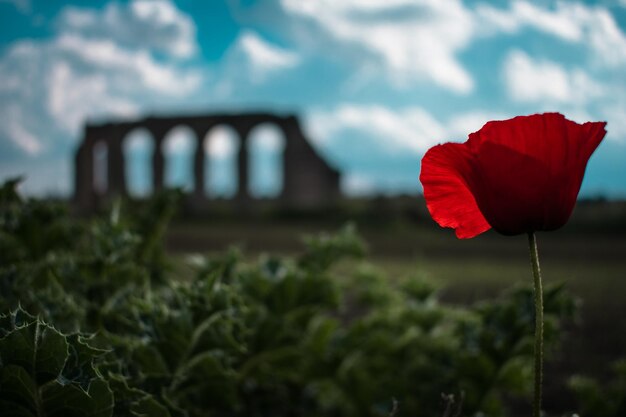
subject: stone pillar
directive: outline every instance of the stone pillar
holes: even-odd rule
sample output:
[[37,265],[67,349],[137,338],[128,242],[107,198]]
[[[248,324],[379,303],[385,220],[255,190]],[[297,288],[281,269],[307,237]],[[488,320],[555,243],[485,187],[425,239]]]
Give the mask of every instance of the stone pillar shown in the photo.
[[94,177],[93,173],[94,169],[93,152],[93,145],[85,136],[75,155],[74,190],[74,200],[79,210],[92,210],[95,203],[94,200],[94,191],[93,187]]
[[194,179],[194,191],[193,189],[194,198],[201,201],[205,199],[205,171],[206,157],[204,149],[204,139],[206,132],[202,130],[193,129],[196,137],[196,147],[194,155],[193,175]]
[[126,186],[125,165],[125,160],[122,148],[122,142],[123,138],[119,136],[119,131],[115,131],[113,137],[108,138],[107,145],[107,196],[125,196],[127,190]]
[[300,139],[298,135],[300,134],[299,127],[295,118],[288,118],[276,124],[282,130],[285,141],[285,147],[283,151],[283,187],[279,198],[286,204],[292,204],[298,192],[298,177],[299,171],[304,167],[300,166],[302,162],[299,157],[301,153],[301,147],[298,140]]
[[157,136],[153,131],[153,137],[155,142],[152,165],[153,192],[158,192],[162,190],[164,186],[164,158],[162,146],[164,137],[163,135]]
[[238,181],[237,200],[243,203],[247,202],[249,199],[249,180],[248,176],[249,170],[249,162],[247,132],[243,136],[242,132],[239,132],[241,141],[237,158],[238,170]]
[[339,173],[330,167],[311,145],[302,132],[297,118],[292,115],[281,120],[277,123],[283,131],[287,141],[283,155],[284,165],[283,190],[281,194],[281,199],[285,204],[295,207],[309,207],[329,205],[334,203],[339,196]]

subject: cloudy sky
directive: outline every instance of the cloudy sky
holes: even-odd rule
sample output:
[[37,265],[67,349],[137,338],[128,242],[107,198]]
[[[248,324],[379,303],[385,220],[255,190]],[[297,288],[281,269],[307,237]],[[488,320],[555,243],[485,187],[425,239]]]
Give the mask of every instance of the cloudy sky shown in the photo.
[[[437,143],[462,140],[489,120],[547,111],[559,111],[576,122],[608,120],[608,136],[590,161],[582,191],[586,195],[626,196],[626,0],[601,1],[373,0],[262,0],[94,1],[0,0],[0,178],[26,173],[26,192],[71,194],[72,158],[84,121],[135,117],[140,115],[229,110],[264,109],[301,113],[306,132],[318,150],[344,172],[343,189],[354,194],[377,192],[394,193],[419,191],[419,162],[425,150]],[[216,145],[206,151],[216,158],[229,159],[229,147]],[[274,141],[263,142],[271,149]]]

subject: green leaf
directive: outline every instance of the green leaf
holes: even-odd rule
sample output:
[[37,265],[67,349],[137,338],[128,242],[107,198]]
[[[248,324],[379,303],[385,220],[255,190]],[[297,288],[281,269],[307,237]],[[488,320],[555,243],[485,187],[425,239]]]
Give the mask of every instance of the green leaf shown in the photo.
[[90,346],[86,343],[86,339],[82,336],[78,334],[74,334],[66,337],[69,346],[68,350],[69,354],[62,372],[63,377],[67,380],[77,384],[86,392],[88,391],[90,382],[95,379],[100,377],[93,365],[94,359],[106,353],[106,350],[97,349]]
[[115,402],[115,408],[114,415],[117,417],[143,416],[150,417],[171,417],[169,410],[152,395],[140,389],[128,386],[128,379],[118,374],[109,374],[108,379],[109,385],[114,394]]
[[65,337],[58,332],[53,328],[44,324],[38,323],[38,341],[35,352],[36,358],[36,362],[35,366],[38,385],[57,377],[63,368],[67,357],[69,345]]
[[305,343],[306,347],[310,352],[318,357],[323,357],[327,350],[332,338],[336,331],[339,325],[336,320],[325,317],[316,317],[310,322]]
[[145,396],[136,402],[131,406],[131,410],[134,415],[140,417],[170,417],[170,413],[167,408],[162,405],[151,396]]
[[187,403],[208,407],[217,405],[234,407],[237,403],[237,398],[236,373],[224,365],[219,357],[219,352],[215,352],[207,351],[193,357],[180,369],[177,376],[172,394],[179,398],[185,398]]
[[170,372],[167,364],[157,349],[153,346],[140,345],[133,350],[132,356],[133,364],[140,369],[142,374],[150,376],[155,375],[168,375]]
[[6,333],[0,342],[0,415],[66,417],[111,417],[113,407],[113,395],[107,384],[97,373],[93,367],[92,359],[103,352],[85,344],[79,335],[67,337],[48,325],[19,309],[9,315],[10,321],[3,317],[1,325]]
[[0,358],[3,364],[12,364],[22,367],[25,371],[34,376],[39,385],[56,378],[62,370],[67,356],[68,344],[64,336],[52,328],[40,322],[36,321],[17,328],[0,340]]
[[0,415],[4,415],[16,406],[20,409],[28,410],[37,416],[38,389],[34,380],[24,368],[16,365],[7,365],[0,368],[0,397],[3,401],[0,404]]
[[73,384],[48,383],[41,388],[42,410],[43,415],[50,417],[108,417],[112,416],[114,404],[113,394],[104,380],[98,379],[91,382],[87,393],[84,392],[80,386]]

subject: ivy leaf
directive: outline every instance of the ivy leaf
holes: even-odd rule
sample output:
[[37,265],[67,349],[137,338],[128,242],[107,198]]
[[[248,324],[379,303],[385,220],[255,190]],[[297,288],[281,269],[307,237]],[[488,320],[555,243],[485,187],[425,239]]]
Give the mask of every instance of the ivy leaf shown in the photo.
[[89,387],[89,390],[86,394],[79,385],[73,384],[68,384],[64,385],[57,381],[47,384],[41,388],[41,414],[36,415],[45,415],[49,417],[111,417],[114,406],[114,400],[113,395],[107,383],[102,379],[97,379],[92,381]]
[[38,390],[35,382],[24,368],[16,365],[3,366],[0,370],[0,412],[3,416],[7,413],[16,412],[14,415],[37,416],[37,410]]
[[42,384],[54,379],[58,376],[63,368],[67,356],[68,344],[64,336],[51,327],[39,321],[32,321],[18,310],[13,316],[12,323],[16,328],[0,340],[0,358],[3,364],[13,364],[21,367],[35,379],[37,384]]
[[115,417],[171,417],[169,410],[152,395],[140,389],[129,386],[127,378],[119,374],[110,373],[108,377],[109,384],[114,393],[115,401]]
[[83,391],[88,392],[90,382],[100,376],[94,367],[93,362],[95,358],[106,353],[108,351],[94,348],[88,345],[84,337],[78,334],[74,334],[66,337],[68,344],[68,356],[63,369],[62,375],[66,380],[74,383],[81,387]]
[[113,395],[106,382],[97,374],[92,364],[93,357],[102,352],[86,345],[78,335],[67,337],[47,324],[18,308],[9,315],[0,317],[0,325],[3,335],[0,339],[0,416],[33,417],[37,416],[56,417],[111,417],[113,409]]
[[145,396],[134,403],[131,407],[131,411],[134,416],[141,417],[170,417],[170,414],[166,407],[160,404],[154,397],[150,396]]

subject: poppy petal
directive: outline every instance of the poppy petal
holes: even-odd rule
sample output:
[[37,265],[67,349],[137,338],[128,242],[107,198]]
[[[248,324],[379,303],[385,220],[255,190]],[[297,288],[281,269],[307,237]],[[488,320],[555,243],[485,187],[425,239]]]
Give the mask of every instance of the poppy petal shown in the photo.
[[[479,208],[487,221],[498,232],[507,235],[514,235],[535,230],[544,230],[551,225],[545,225],[545,216],[553,196],[553,191],[551,187],[545,185],[553,182],[549,168],[540,161],[528,155],[521,154],[505,146],[485,141],[480,148],[480,152],[476,154],[476,158],[474,175],[470,184]],[[559,213],[556,222],[565,217],[563,224],[569,217],[569,213]],[[556,208],[563,209],[562,205]],[[557,227],[563,225],[559,223]]]
[[589,157],[597,147],[606,133],[604,122],[578,124],[557,113],[548,113],[528,116],[519,116],[509,120],[488,122],[479,132],[471,134],[467,144],[476,156],[480,179],[476,183],[475,193],[479,207],[494,229],[505,234],[515,234],[535,230],[553,230],[565,224],[569,218],[574,207]]
[[588,161],[595,150],[599,145],[606,134],[606,122],[588,122],[581,125],[573,122],[568,123],[566,133],[569,140],[570,146],[574,148],[573,156],[571,160],[576,166],[577,170],[577,174],[583,175]]
[[468,179],[472,177],[473,167],[473,157],[468,147],[463,144],[453,143],[448,143],[431,148],[425,155],[422,160],[420,177],[428,210],[433,218],[440,226],[454,228],[458,238],[470,238],[489,230],[490,226],[479,209],[473,194],[468,187]]
[[572,213],[581,185],[588,160],[606,134],[606,122],[589,122],[582,125],[569,120],[559,113],[547,113],[527,116],[519,116],[508,120],[487,122],[478,132],[470,134],[468,141],[463,144],[447,144],[434,147],[423,157],[421,178],[427,205],[433,218],[442,226],[455,228],[459,237],[472,237],[491,227],[503,234],[511,235],[540,230],[554,230],[564,225]]
[[601,141],[606,133],[606,122],[588,122],[582,125],[567,119],[560,113],[546,113],[526,116],[518,116],[508,120],[487,122],[478,132],[470,134],[467,143],[475,154],[480,152],[480,147],[486,142],[503,145],[521,154],[529,156],[540,161],[558,176],[565,171],[571,176],[572,162],[584,168],[589,158]]
[[587,164],[589,159],[606,134],[606,122],[590,122],[580,125],[565,119],[566,124],[564,135],[567,139],[568,148],[563,153],[560,171],[556,169],[556,161],[552,171],[553,184],[551,188],[555,191],[549,201],[553,207],[546,212],[546,223],[553,223],[559,206],[569,207],[569,212],[567,219],[573,210],[583,179]]
[[568,159],[563,157],[562,150],[568,148],[567,128],[569,123],[577,124],[568,120],[559,113],[545,113],[526,116],[518,116],[507,120],[491,121],[487,123],[478,131],[469,135],[467,143],[475,154],[485,142],[489,142],[508,147],[516,152],[536,158],[549,165],[556,159]]

